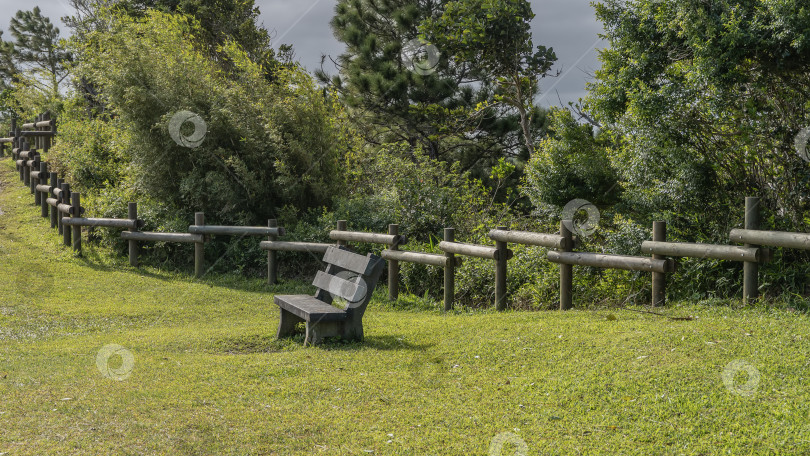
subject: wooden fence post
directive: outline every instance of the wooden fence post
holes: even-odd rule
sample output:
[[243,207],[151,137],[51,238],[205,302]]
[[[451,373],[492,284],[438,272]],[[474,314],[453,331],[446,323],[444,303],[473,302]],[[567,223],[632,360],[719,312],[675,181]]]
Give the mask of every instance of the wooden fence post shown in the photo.
[[[63,226],[61,222],[61,214],[58,209],[58,207],[54,207],[56,215],[58,234],[63,234]],[[64,190],[64,178],[57,178],[57,186],[60,190]],[[57,199],[57,204],[62,202],[62,195],[60,192],[60,196]]]
[[[561,264],[559,265],[560,277],[560,310],[566,310],[572,308],[572,298],[573,292],[572,287],[573,283],[573,266],[569,264]],[[568,252],[572,251],[573,240],[571,231],[568,229],[567,225],[573,222],[562,220],[560,223],[560,234],[565,240],[565,247],[561,250],[564,252]]]
[[[18,152],[15,157],[18,160],[20,160],[20,153],[26,150],[26,146],[24,138],[21,137],[19,140],[20,147],[18,148]],[[17,168],[19,172],[19,175],[21,182],[25,182],[25,175],[24,166],[17,164]]]
[[[758,298],[758,262],[744,262],[744,273],[743,300],[747,303]],[[758,230],[760,227],[760,199],[757,197],[745,197],[745,207],[744,228],[748,230]],[[744,244],[745,247],[758,247],[760,246],[749,244]]]
[[[399,284],[399,262],[395,260],[388,260],[388,284],[389,300],[398,300]],[[393,235],[399,235],[399,224],[389,224],[388,229],[388,234]],[[398,250],[398,244],[394,244],[389,247],[390,250]]]
[[[205,236],[202,236],[203,242],[195,242],[195,253],[194,258],[195,276],[200,279],[204,273],[204,240]],[[196,226],[201,226],[205,225],[204,212],[196,212],[194,220]]]
[[[50,211],[50,224],[52,229],[57,228],[58,220],[57,218],[58,212],[55,207],[49,208],[47,203],[47,199],[49,195],[45,195],[45,208]],[[58,174],[55,172],[49,172],[49,178],[50,182],[49,184],[51,187],[58,188]]]
[[[128,242],[129,252],[129,262],[131,266],[136,267],[138,266],[138,241],[130,239]],[[137,222],[137,202],[128,202],[128,218],[136,223],[135,224],[131,231],[138,231],[139,229]]]
[[[666,297],[666,273],[652,272],[652,306],[661,306],[665,305]],[[652,229],[652,241],[666,242],[666,221],[654,221]],[[665,256],[661,255],[653,254],[652,259],[665,259]]]
[[[346,231],[347,229],[347,221],[345,220],[338,220],[337,223],[337,230],[340,231]],[[347,245],[346,241],[340,240],[338,240],[337,243],[338,246],[345,246]]]
[[[277,282],[277,265],[276,250],[268,250],[267,255],[267,283],[270,285],[275,285]],[[268,219],[268,227],[273,228],[278,226],[276,219]],[[274,235],[269,235],[268,238],[269,241],[275,241],[278,237]]]
[[23,178],[23,184],[26,186],[30,186],[30,168],[26,165],[25,161],[30,160],[32,155],[34,154],[35,150],[31,149],[28,154],[29,158],[27,160],[23,160],[21,167],[22,174]]
[[[452,253],[445,252],[445,257],[447,258],[444,270],[444,310],[448,311],[453,309],[453,305],[455,290],[454,276],[455,268],[455,255]],[[454,242],[454,228],[445,228],[443,240],[447,242]]]
[[[41,209],[41,217],[46,218],[48,217],[48,207],[47,203],[48,193],[44,192],[37,191],[36,195],[35,202],[39,204]],[[48,184],[48,166],[47,162],[41,162],[40,165],[39,183],[44,184]]]
[[[81,225],[72,225],[72,243],[74,251],[79,255],[81,255]],[[77,217],[77,218],[81,216],[80,207],[81,209],[80,200],[80,193],[76,192],[71,192],[71,198],[73,214],[72,213],[71,217]]]
[[35,195],[35,205],[36,203],[36,196],[37,192],[36,189],[36,185],[38,185],[39,181],[31,176],[31,173],[36,170],[38,170],[41,162],[39,153],[35,153],[31,158],[28,159],[32,161],[30,168],[28,166],[29,182],[28,181],[29,186],[30,194]]
[[[507,242],[501,241],[496,241],[496,248],[498,251],[498,257],[495,266],[496,271],[495,278],[495,302],[496,310],[501,311],[505,310],[507,304],[506,300],[507,288],[507,272],[508,250]],[[504,226],[500,226],[496,228],[499,230],[507,231],[508,227]]]
[[[69,205],[71,192],[70,191],[70,183],[62,183],[62,202]],[[71,245],[71,226],[66,226],[62,225],[63,242],[66,247]],[[59,212],[58,217],[60,221],[63,217],[63,213]]]

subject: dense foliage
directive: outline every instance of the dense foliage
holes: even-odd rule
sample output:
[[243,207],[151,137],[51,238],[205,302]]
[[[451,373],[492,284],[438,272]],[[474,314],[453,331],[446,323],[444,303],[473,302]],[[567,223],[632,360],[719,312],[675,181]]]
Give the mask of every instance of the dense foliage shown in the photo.
[[[459,46],[444,40],[443,23],[430,27],[430,19],[441,15],[453,2],[430,0],[340,0],[336,6],[332,26],[336,38],[346,44],[346,50],[335,62],[338,73],[330,77],[325,70],[317,72],[321,80],[338,91],[365,142],[373,146],[404,141],[408,143],[413,151],[420,150],[433,159],[460,163],[461,169],[489,183],[490,168],[505,156],[517,165],[517,173],[511,177],[513,186],[517,184],[522,166],[530,152],[522,135],[528,133],[532,143],[545,135],[546,113],[530,101],[518,106],[503,102],[499,69],[482,66],[475,55],[452,55]],[[504,32],[492,41],[478,45],[476,49],[495,46],[511,50],[513,42],[504,24],[495,23]],[[522,1],[516,2],[527,8],[529,3]]]
[[[800,0],[748,1],[605,0],[594,5],[610,46],[600,52],[603,65],[588,86],[589,95],[571,109],[544,110],[534,104],[541,78],[554,75],[555,51],[533,43],[529,25],[535,14],[526,0],[338,0],[331,27],[347,50],[334,60],[336,73],[306,74],[294,60],[291,46],[271,46],[269,33],[257,24],[258,11],[252,0],[70,0],[77,13],[64,19],[74,33],[66,47],[58,41],[59,32],[37,10],[18,13],[10,30],[14,40],[0,43],[0,84],[5,119],[51,110],[60,118],[58,144],[48,158],[76,184],[93,215],[123,217],[127,200],[137,200],[148,229],[185,231],[194,211],[205,211],[208,223],[264,225],[271,216],[288,229],[287,240],[326,241],[337,220],[348,219],[350,229],[384,232],[389,223],[398,223],[410,240],[408,249],[435,252],[444,227],[455,227],[457,241],[490,244],[486,232],[498,226],[541,232],[557,232],[564,207],[576,200],[575,221],[599,211],[592,230],[578,237],[582,251],[637,255],[653,220],[667,220],[670,240],[727,244],[729,229],[742,225],[744,196],[760,195],[764,202],[764,227],[807,232],[810,219],[810,158],[797,152],[810,123],[810,11]],[[556,306],[557,266],[539,259],[544,249],[515,246],[508,279],[512,306],[538,308]],[[740,263],[686,259],[670,280],[672,298],[740,295]],[[650,302],[648,275],[578,267],[574,284],[578,303]],[[809,272],[806,254],[779,250],[773,264],[762,267],[762,291],[801,299]],[[458,300],[467,305],[488,305],[493,299],[492,262],[468,258],[458,270]],[[253,238],[205,244],[218,259],[214,270],[260,271],[264,257]],[[441,272],[436,268],[403,263],[402,285],[423,304],[441,296]],[[316,259],[309,254],[281,253],[282,276],[309,275]],[[171,246],[155,245],[146,260],[181,266]],[[102,238],[118,243],[115,232],[101,233]],[[379,246],[360,245],[362,251],[379,251]],[[69,73],[72,91],[60,81]]]

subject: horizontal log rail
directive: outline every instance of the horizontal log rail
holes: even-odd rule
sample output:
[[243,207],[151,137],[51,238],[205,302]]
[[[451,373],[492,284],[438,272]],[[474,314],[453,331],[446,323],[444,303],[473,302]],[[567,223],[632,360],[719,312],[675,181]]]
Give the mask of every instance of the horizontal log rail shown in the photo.
[[[438,245],[439,249],[447,253],[458,254],[466,256],[495,260],[499,260],[500,256],[500,251],[495,247],[454,242],[442,241]],[[507,259],[511,258],[513,254],[512,250],[508,250]]]
[[35,187],[38,192],[53,194],[55,187],[45,184],[39,184]]
[[330,239],[339,241],[360,242],[393,245],[404,245],[408,242],[406,236],[402,235],[396,235],[375,233],[335,230],[329,232]]
[[186,233],[149,232],[135,231],[123,231],[121,234],[121,238],[126,240],[143,241],[165,242],[184,243],[202,243],[204,240],[202,235]]
[[410,251],[390,250],[386,249],[381,252],[381,257],[386,260],[401,261],[419,264],[441,267],[445,267],[450,264],[457,267],[462,265],[462,258],[458,257],[448,257],[442,254],[437,254],[421,252]]
[[799,233],[775,231],[748,230],[744,229],[733,229],[730,233],[730,238],[732,242],[739,243],[796,249],[806,250],[810,250],[810,234],[804,233]]
[[7,137],[5,138],[0,138],[0,143],[11,143],[15,140],[14,139],[13,137]]
[[642,271],[662,273],[667,273],[674,272],[675,268],[675,261],[670,259],[664,260],[641,257],[618,255],[602,254],[583,252],[570,252],[548,251],[547,256],[548,260],[554,263],[616,269],[635,271]]
[[79,208],[79,212],[80,213],[76,214],[76,209],[70,204],[59,203],[55,206],[59,212],[67,214],[73,216],[78,216],[83,215],[85,211],[84,207]]
[[662,242],[650,241],[644,241],[641,247],[642,253],[662,255],[673,257],[683,257],[716,259],[734,261],[746,261],[759,262],[767,256],[760,253],[762,249],[757,248],[719,245],[695,243]]
[[201,225],[190,225],[188,231],[193,234],[216,235],[236,235],[259,236],[282,236],[286,233],[283,227],[255,227],[233,226]]
[[325,253],[328,248],[334,246],[334,244],[303,242],[281,241],[263,241],[259,243],[262,250],[273,251],[311,252],[314,253]]
[[22,124],[21,128],[25,129],[44,128],[49,128],[55,126],[55,120],[48,120],[42,121]]
[[20,136],[25,137],[51,137],[56,135],[56,132],[52,131],[20,131]]
[[520,231],[500,230],[496,229],[490,231],[488,235],[492,240],[497,241],[526,245],[539,246],[563,250],[572,248],[569,241],[561,235],[530,232],[524,231]]
[[144,221],[142,220],[119,219],[113,218],[91,218],[69,217],[65,217],[60,220],[63,225],[72,226],[104,227],[117,228],[125,228],[133,230],[136,230],[144,226]]

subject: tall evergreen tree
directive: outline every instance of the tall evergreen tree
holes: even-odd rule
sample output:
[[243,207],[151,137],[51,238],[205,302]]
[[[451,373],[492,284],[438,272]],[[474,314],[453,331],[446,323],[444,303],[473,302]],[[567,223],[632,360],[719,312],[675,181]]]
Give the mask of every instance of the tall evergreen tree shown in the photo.
[[534,150],[534,139],[531,131],[534,100],[539,91],[538,82],[550,72],[556,56],[552,49],[540,45],[535,49],[532,42],[530,22],[535,16],[529,2],[525,0],[455,0],[445,3],[441,17],[428,19],[419,29],[442,49],[451,54],[457,63],[466,62],[473,63],[495,81],[498,88],[497,100],[515,109],[520,117],[521,129],[527,149]]
[[[526,156],[527,152],[520,143],[520,119],[501,106],[487,107],[494,97],[495,85],[491,74],[479,70],[474,62],[451,59],[442,54],[442,50],[429,45],[430,35],[420,40],[419,26],[429,18],[440,16],[447,0],[339,0],[331,24],[336,38],[347,45],[347,50],[334,61],[339,73],[331,77],[321,70],[318,74],[321,80],[339,91],[358,122],[365,127],[360,129],[368,142],[374,144],[404,140],[414,147],[421,146],[432,158],[461,162],[465,168],[486,167],[504,155]],[[428,68],[415,67],[410,47],[420,47],[422,63],[428,62]],[[545,121],[541,112],[534,120],[540,125]],[[544,129],[536,128],[540,135]]]
[[17,73],[17,68],[14,62],[14,44],[11,42],[2,41],[3,30],[0,30],[0,91],[4,91],[9,88]]
[[59,47],[60,30],[52,24],[48,18],[42,15],[39,6],[30,11],[18,11],[10,22],[9,30],[14,40],[13,42],[4,42],[0,48],[0,70],[5,78],[21,72],[29,74],[28,82],[46,94],[58,98],[60,86],[69,73],[67,66],[70,60],[70,54]]

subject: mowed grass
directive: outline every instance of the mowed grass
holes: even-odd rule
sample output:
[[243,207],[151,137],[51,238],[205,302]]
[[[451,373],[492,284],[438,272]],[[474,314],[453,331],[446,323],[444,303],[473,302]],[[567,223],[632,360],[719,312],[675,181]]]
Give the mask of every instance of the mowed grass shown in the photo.
[[[293,283],[268,288],[261,280],[211,276],[198,281],[188,275],[128,267],[124,259],[86,244],[85,258],[76,258],[42,217],[7,160],[0,165],[0,344],[0,454],[168,454],[232,455],[265,454],[397,455],[754,454],[810,454],[810,376],[809,372],[810,326],[806,315],[780,310],[722,305],[674,305],[662,311],[671,316],[694,316],[693,320],[676,320],[629,310],[576,310],[565,312],[400,311],[379,289],[365,316],[366,340],[362,343],[332,343],[304,349],[301,338],[276,342],[277,311],[271,300],[274,292],[311,292],[307,284]],[[729,390],[722,378],[725,367],[737,360],[758,370],[759,381],[737,372]],[[118,344],[132,354],[130,370],[125,351],[109,358],[105,377],[97,365],[98,352],[108,344]],[[524,441],[526,445],[508,443],[499,449],[498,438]]]

